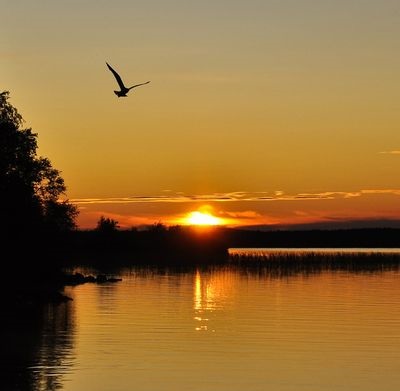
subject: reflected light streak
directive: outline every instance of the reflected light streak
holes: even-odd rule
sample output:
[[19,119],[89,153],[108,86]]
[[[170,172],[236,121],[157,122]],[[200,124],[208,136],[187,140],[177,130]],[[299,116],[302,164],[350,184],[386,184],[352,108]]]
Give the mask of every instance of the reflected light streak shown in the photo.
[[194,309],[199,312],[215,310],[217,306],[216,301],[216,291],[213,280],[207,282],[203,280],[199,271],[197,271],[195,276],[194,303]]
[[194,277],[194,286],[193,290],[194,298],[194,311],[195,313],[193,318],[196,322],[195,330],[202,331],[208,330],[215,333],[214,324],[210,329],[210,324],[207,322],[214,321],[217,317],[217,312],[223,309],[232,301],[234,290],[235,281],[231,274],[225,272],[211,273],[212,274],[205,273],[202,275],[198,270]]
[[[194,301],[194,309],[197,310],[201,310],[202,308],[202,303],[201,284],[201,277],[199,271],[197,271],[195,277],[195,282]],[[197,317],[194,319],[201,320],[201,318],[199,317]]]
[[[208,324],[205,323],[209,321],[209,319],[203,316],[205,311],[212,311],[215,307],[215,296],[213,292],[212,287],[205,283],[202,279],[201,275],[199,271],[197,271],[195,276],[194,287],[194,306],[195,314],[194,319],[197,323],[195,329],[197,331],[208,331]],[[213,329],[210,331],[215,332]]]

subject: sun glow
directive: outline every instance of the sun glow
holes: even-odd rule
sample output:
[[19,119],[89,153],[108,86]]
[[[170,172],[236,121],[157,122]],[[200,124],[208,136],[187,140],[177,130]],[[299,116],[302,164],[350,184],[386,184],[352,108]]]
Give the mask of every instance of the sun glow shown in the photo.
[[198,211],[194,211],[194,212],[189,213],[187,217],[184,220],[185,224],[189,225],[193,225],[210,226],[223,225],[224,223],[223,219],[219,218],[216,217],[208,213]]

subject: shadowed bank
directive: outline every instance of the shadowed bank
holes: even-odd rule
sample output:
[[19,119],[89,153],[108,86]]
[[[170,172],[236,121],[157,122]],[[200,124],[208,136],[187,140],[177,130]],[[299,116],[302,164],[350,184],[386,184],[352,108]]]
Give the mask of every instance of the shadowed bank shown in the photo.
[[8,303],[3,301],[0,331],[2,339],[1,380],[1,388],[8,391],[30,391],[43,390],[54,391],[61,388],[63,374],[73,358],[72,353],[75,322],[74,315],[74,308],[70,303],[48,304],[34,302],[14,303]]

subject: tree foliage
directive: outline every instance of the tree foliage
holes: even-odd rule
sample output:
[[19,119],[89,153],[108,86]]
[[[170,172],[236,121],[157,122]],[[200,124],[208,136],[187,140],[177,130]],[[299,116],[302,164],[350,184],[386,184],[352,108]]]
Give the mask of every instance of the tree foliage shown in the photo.
[[9,92],[0,92],[0,221],[2,228],[9,231],[34,230],[69,230],[75,228],[75,219],[78,213],[76,207],[67,200],[61,200],[61,197],[65,196],[66,188],[64,181],[59,171],[53,168],[49,159],[37,156],[37,134],[32,132],[31,128],[22,128],[23,120],[17,109],[9,103]]
[[101,216],[97,224],[96,230],[103,233],[109,233],[117,231],[119,227],[118,222],[116,220],[102,216]]

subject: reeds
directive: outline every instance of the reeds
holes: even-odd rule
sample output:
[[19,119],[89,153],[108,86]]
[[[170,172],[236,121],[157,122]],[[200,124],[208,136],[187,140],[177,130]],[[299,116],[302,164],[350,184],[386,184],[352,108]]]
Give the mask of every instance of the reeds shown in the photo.
[[323,251],[302,249],[298,251],[286,249],[275,249],[270,251],[265,250],[261,251],[254,250],[230,253],[229,259],[230,263],[245,269],[260,270],[269,274],[284,275],[303,273],[318,273],[326,270],[333,271],[362,272],[376,272],[388,270],[400,270],[400,252],[391,252],[386,250],[381,252],[377,251],[370,252],[357,250],[344,252],[340,249],[327,251]]

